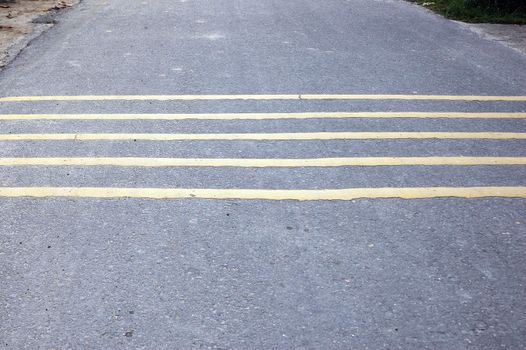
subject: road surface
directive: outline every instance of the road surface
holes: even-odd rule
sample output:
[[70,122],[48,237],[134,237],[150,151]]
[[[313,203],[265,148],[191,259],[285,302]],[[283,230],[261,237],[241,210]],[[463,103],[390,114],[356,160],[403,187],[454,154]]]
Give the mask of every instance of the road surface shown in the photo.
[[526,57],[407,2],[359,0],[192,0],[170,1],[87,0],[58,18],[58,24],[35,41],[0,74],[0,339],[5,349],[520,349],[526,341],[526,85]]

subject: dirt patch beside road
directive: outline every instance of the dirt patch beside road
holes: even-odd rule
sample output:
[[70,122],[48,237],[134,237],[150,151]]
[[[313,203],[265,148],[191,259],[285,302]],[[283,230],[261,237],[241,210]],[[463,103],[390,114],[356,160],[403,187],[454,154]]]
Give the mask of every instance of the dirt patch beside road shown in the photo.
[[17,0],[14,2],[5,2],[0,1],[0,67],[4,66],[16,56],[27,44],[32,39],[53,25],[54,21],[53,16],[58,11],[71,6],[78,2],[78,0]]

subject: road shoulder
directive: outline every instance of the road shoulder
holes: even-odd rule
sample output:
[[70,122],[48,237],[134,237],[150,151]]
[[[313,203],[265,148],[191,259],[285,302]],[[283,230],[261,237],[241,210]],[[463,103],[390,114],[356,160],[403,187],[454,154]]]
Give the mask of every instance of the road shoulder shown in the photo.
[[513,49],[526,55],[526,25],[501,24],[483,23],[471,23],[457,22],[459,23],[487,40],[495,41]]
[[56,15],[62,11],[69,8],[78,3],[78,0],[43,0],[41,1],[22,1],[16,2],[0,3],[0,69],[5,66],[10,62],[34,39],[53,26],[56,22]]

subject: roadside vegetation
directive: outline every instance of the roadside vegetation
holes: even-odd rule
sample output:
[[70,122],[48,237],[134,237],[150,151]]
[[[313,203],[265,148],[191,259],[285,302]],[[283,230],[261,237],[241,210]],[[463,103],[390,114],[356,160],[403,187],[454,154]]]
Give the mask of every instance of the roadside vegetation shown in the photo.
[[448,18],[467,22],[478,23],[484,22],[493,23],[526,24],[526,0],[416,0],[417,3],[437,12]]

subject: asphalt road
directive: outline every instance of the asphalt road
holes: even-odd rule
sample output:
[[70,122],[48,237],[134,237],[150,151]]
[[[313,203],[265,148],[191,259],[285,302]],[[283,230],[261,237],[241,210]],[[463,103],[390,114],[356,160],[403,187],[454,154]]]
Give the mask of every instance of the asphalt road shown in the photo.
[[[526,342],[526,199],[526,165],[465,165],[460,157],[526,157],[526,117],[526,101],[414,100],[415,95],[526,96],[526,57],[407,2],[359,0],[192,0],[170,1],[86,0],[58,18],[58,24],[36,40],[0,74],[0,96],[152,95],[371,94],[373,99],[274,99],[196,100],[114,99],[68,101],[63,98],[9,101],[0,100],[0,345],[8,349],[521,349]],[[481,193],[481,188],[511,188],[521,198],[470,198],[458,191],[458,198],[430,196],[424,199],[372,198],[371,188],[418,189],[445,187]],[[121,166],[122,157],[137,157],[139,163],[157,158],[208,159],[262,159],[272,166]],[[137,134],[224,134],[304,133],[303,140],[139,140]],[[410,118],[322,118],[292,119],[290,112],[414,112],[429,112],[428,117]],[[274,160],[343,158],[382,157],[375,166],[275,166]],[[233,113],[278,113],[279,119],[206,119],[161,120],[160,114]],[[456,158],[457,165],[384,165],[385,157]],[[340,192],[358,188],[366,193],[360,199],[298,201],[305,193],[326,195],[326,188]],[[71,165],[35,164],[50,157],[95,159],[111,157],[111,165]],[[62,134],[135,134],[124,140],[52,140],[53,135]],[[143,198],[101,198],[108,188],[141,189]],[[321,139],[315,133],[368,132],[374,135],[363,139]],[[170,199],[152,199],[152,189],[190,189],[186,195]],[[381,138],[379,132],[445,133],[426,138]],[[242,190],[274,190],[269,196],[285,195],[286,199],[261,200],[262,192],[249,192],[257,199],[241,199]],[[111,120],[115,113],[150,114],[153,119]],[[438,118],[436,112],[470,112],[474,117]],[[69,197],[42,192],[43,188],[70,189]],[[80,198],[75,188],[99,188],[87,198]],[[387,100],[377,94],[409,94],[406,100]],[[459,132],[477,134],[470,138],[445,138]],[[10,114],[30,114],[29,119],[6,120]],[[510,139],[497,139],[491,132],[514,133]],[[18,166],[12,158],[33,158]],[[216,199],[226,189],[229,199]],[[486,112],[497,113],[491,118],[480,118]],[[80,113],[98,115],[91,121]],[[208,189],[205,196],[191,189]]]

